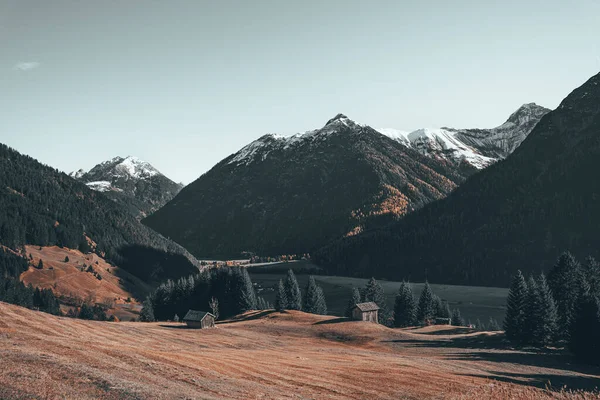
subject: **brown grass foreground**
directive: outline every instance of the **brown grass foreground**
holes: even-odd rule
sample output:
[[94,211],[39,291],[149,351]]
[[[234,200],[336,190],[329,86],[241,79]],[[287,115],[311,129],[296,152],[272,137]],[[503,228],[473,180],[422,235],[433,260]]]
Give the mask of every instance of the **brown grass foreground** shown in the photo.
[[234,321],[225,321],[212,330],[189,330],[177,323],[116,323],[85,321],[57,317],[0,303],[0,399],[204,399],[221,398],[254,399],[307,398],[352,399],[529,399],[546,398],[569,399],[599,399],[598,395],[587,392],[550,392],[532,386],[544,387],[549,379],[557,387],[566,384],[573,388],[592,388],[600,382],[599,370],[570,364],[564,356],[494,349],[502,342],[501,335],[492,333],[479,334],[449,327],[400,330],[392,330],[378,325],[294,312],[285,313],[261,312],[249,313]]

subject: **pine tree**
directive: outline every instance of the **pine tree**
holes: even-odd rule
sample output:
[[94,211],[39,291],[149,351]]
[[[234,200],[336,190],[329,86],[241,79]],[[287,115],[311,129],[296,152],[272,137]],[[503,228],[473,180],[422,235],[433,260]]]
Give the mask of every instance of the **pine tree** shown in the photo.
[[558,322],[559,326],[558,331],[559,337],[563,339],[568,339],[570,321],[573,317],[574,310],[576,299],[576,288],[581,277],[581,266],[569,252],[565,252],[560,257],[549,273],[547,281],[556,304],[559,318]]
[[519,270],[513,279],[508,294],[506,315],[503,326],[505,331],[506,336],[511,342],[516,343],[522,342],[524,337],[525,318],[527,297],[528,289],[527,284],[520,270]]
[[143,306],[140,315],[140,321],[145,322],[154,322],[155,320],[153,305],[151,297],[147,297],[145,301],[143,302]]
[[454,309],[452,312],[451,321],[451,325],[454,326],[465,326],[465,322],[460,313],[460,310],[458,309]]
[[69,262],[69,258],[70,257],[66,256],[64,262],[67,263]]
[[348,318],[352,318],[352,312],[353,310],[355,305],[361,303],[361,297],[360,292],[358,288],[354,287],[352,290],[352,294],[347,304],[347,306],[345,312],[345,316]]
[[93,320],[94,318],[94,314],[93,309],[91,306],[84,302],[81,307],[78,316],[79,319],[89,320]]
[[240,312],[241,312],[257,309],[257,304],[255,291],[250,277],[248,272],[246,268],[240,268],[239,271],[240,287],[241,285],[240,296]]
[[40,259],[37,266],[37,269],[41,269],[39,270],[43,269],[44,265],[42,260]]
[[582,268],[586,280],[589,287],[590,294],[594,296],[600,296],[600,264],[592,257],[588,257]]
[[378,315],[378,322],[382,324],[388,325],[388,322],[390,322],[393,316],[390,313],[388,309],[384,290],[380,283],[376,279],[372,277],[367,283],[363,291],[362,297],[365,302],[373,302],[377,304],[380,308]]
[[180,319],[178,315],[176,313],[173,320],[173,321],[177,323],[179,323]]
[[309,278],[304,298],[303,310],[308,313],[316,313],[318,298],[318,287],[315,280],[313,276],[309,276]]
[[289,268],[286,278],[284,287],[287,301],[287,306],[284,308],[291,310],[302,310],[302,298],[301,291],[296,278],[292,270]]
[[219,304],[219,302],[217,298],[213,297],[212,296],[209,302],[209,307],[211,310],[211,312],[214,316],[216,321],[217,320],[218,320],[220,315]]
[[317,286],[316,302],[314,314],[324,315],[327,315],[327,308],[325,296],[323,290],[320,286]]
[[553,297],[544,275],[542,274],[537,283],[537,301],[536,318],[537,324],[535,325],[533,338],[534,343],[539,346],[546,346],[552,344],[557,335],[557,312]]
[[484,325],[478,317],[475,324],[475,329],[479,331],[483,331],[485,330],[485,326]]
[[279,280],[276,290],[275,309],[280,312],[284,311],[286,308],[288,303],[284,284],[282,280]]
[[402,282],[395,299],[394,310],[394,327],[406,327],[415,325],[417,317],[417,307],[410,284],[406,282]]
[[592,295],[589,292],[580,294],[576,303],[575,312],[571,324],[569,344],[569,348],[579,360],[589,363],[600,364],[600,299]]
[[417,323],[425,323],[430,320],[435,316],[436,308],[434,294],[428,282],[426,281],[423,289],[420,296],[418,305],[417,316]]
[[527,281],[527,292],[525,306],[525,312],[521,344],[533,344],[536,326],[539,322],[538,318],[539,316],[539,294],[536,280],[531,275]]
[[487,328],[488,331],[499,331],[501,330],[500,326],[496,320],[495,318],[490,317]]

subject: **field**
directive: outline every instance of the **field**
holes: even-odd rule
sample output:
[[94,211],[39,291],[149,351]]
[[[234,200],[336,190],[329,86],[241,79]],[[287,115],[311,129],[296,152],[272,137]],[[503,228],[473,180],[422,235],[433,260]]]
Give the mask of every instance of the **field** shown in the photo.
[[[459,308],[464,318],[474,323],[479,319],[486,324],[491,316],[501,324],[504,318],[506,301],[508,289],[500,288],[443,285],[431,284],[433,291],[444,300],[448,301],[451,308]],[[368,279],[315,275],[315,279],[324,290],[330,315],[342,316],[346,307],[353,287],[363,287]],[[257,284],[259,294],[269,301],[274,303],[275,295],[272,289],[278,280],[285,277],[285,273],[290,265],[296,267],[293,263],[279,265],[276,273],[271,269],[268,274],[262,271],[258,274],[256,268],[250,270],[253,282]],[[385,291],[389,308],[393,307],[395,295],[401,282],[385,281],[380,281]],[[303,291],[308,281],[308,275],[297,274],[297,278]],[[419,296],[424,284],[414,283],[412,285],[415,296]],[[306,269],[306,265],[300,267]]]
[[190,330],[179,324],[169,323],[96,322],[63,318],[0,303],[0,399],[201,399],[225,398],[248,399],[320,398],[339,399],[471,399],[600,398],[592,394],[552,394],[542,390],[549,380],[556,388],[566,385],[574,389],[591,389],[600,383],[600,370],[578,365],[565,355],[512,350],[504,347],[502,335],[497,333],[473,333],[463,328],[441,327],[395,330],[371,323],[341,321],[337,318],[311,315],[299,312],[277,313],[269,311],[249,313],[234,321],[222,321],[215,329]]

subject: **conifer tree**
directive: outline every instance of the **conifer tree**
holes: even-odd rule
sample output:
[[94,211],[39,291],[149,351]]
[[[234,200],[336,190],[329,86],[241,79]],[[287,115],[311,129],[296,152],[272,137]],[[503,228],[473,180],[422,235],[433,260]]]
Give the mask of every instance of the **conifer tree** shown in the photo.
[[382,324],[387,324],[389,320],[391,320],[392,316],[388,310],[384,289],[381,285],[376,279],[372,277],[367,283],[364,288],[362,297],[365,302],[373,302],[377,304],[380,309],[378,315],[378,322]]
[[37,266],[37,269],[41,269],[39,270],[43,269],[44,265],[42,260],[40,259]]
[[287,306],[284,308],[291,310],[302,310],[302,298],[301,291],[296,278],[292,270],[289,268],[286,278],[284,287],[287,301]]
[[140,315],[140,321],[145,322],[154,322],[155,320],[153,305],[151,297],[147,297],[145,301],[143,302],[143,306]]
[[547,281],[556,304],[559,318],[558,323],[559,326],[558,331],[559,337],[563,339],[568,339],[570,320],[572,319],[576,300],[576,289],[582,272],[580,264],[577,262],[571,253],[565,252],[560,257],[549,273]]
[[304,303],[303,304],[303,310],[308,313],[316,313],[318,298],[318,287],[315,280],[313,276],[309,276],[309,277],[304,297],[303,298]]
[[275,309],[280,312],[284,311],[286,309],[288,302],[285,287],[283,281],[280,279],[276,287]]
[[487,328],[488,331],[500,331],[501,329],[498,323],[495,318],[490,317]]
[[536,326],[539,322],[539,294],[536,280],[531,275],[527,281],[527,292],[525,306],[525,315],[523,327],[523,331],[521,341],[522,344],[533,344]]
[[420,296],[418,305],[417,316],[417,323],[423,323],[431,319],[435,316],[436,310],[436,306],[435,301],[434,294],[428,282],[426,281],[423,289]]
[[345,315],[348,318],[352,318],[352,312],[355,305],[361,303],[361,297],[360,292],[358,288],[354,287],[352,290],[352,294],[349,300],[346,308]]
[[475,329],[479,331],[483,331],[485,330],[485,326],[478,317],[475,323]]
[[[79,319],[89,320],[93,320],[94,319],[94,315],[93,308],[88,304],[84,302],[81,307],[78,316]],[[142,312],[143,314],[143,310],[142,308]]]
[[240,292],[240,302],[239,306],[241,312],[252,310],[255,310],[257,307],[256,300],[256,296],[252,282],[248,272],[246,268],[239,268],[239,277],[241,289]]
[[528,290],[527,284],[520,270],[519,270],[513,278],[508,295],[505,320],[503,325],[506,336],[512,343],[523,342],[525,322],[526,305]]
[[173,319],[174,322],[178,323],[180,320],[179,316],[176,314],[175,315]]
[[533,343],[539,346],[546,346],[552,344],[557,334],[557,312],[553,297],[544,275],[542,274],[537,283],[537,306],[535,319],[537,323],[534,328]]
[[452,326],[465,326],[465,322],[460,313],[460,310],[458,309],[454,309],[452,313],[451,322]]
[[600,364],[600,299],[588,292],[579,294],[574,313],[571,325],[569,343],[569,348],[578,359],[587,363]]
[[314,313],[316,314],[323,315],[327,315],[328,311],[327,312],[327,308],[325,296],[323,290],[320,286],[317,286],[317,289],[315,309]]
[[209,302],[209,308],[211,309],[211,313],[215,316],[215,320],[218,320],[220,315],[219,304],[218,298],[212,297]]
[[410,284],[406,282],[402,282],[395,299],[394,310],[394,327],[404,327],[413,326],[416,324],[417,314],[417,307]]

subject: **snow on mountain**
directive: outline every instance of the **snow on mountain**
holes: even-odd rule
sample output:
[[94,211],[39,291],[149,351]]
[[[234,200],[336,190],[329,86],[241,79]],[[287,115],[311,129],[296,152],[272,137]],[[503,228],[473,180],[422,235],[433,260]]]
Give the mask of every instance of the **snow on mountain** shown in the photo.
[[465,161],[478,169],[484,168],[500,159],[504,158],[518,147],[539,121],[549,110],[534,103],[529,103],[522,106],[512,114],[504,124],[492,129],[454,129],[450,128],[428,129],[419,129],[410,133],[388,128],[377,130],[381,133],[428,156],[446,158],[458,163]]
[[292,135],[292,136],[284,136],[276,134],[267,134],[252,142],[237,152],[227,164],[247,165],[260,157],[261,160],[265,160],[268,154],[274,150],[286,150],[302,144],[318,142],[325,139],[330,135],[344,129],[348,128],[354,130],[359,130],[366,126],[353,121],[343,114],[338,114],[327,122],[323,128],[318,129]]
[[[478,169],[484,168],[500,159],[504,158],[518,147],[539,121],[549,110],[534,103],[524,105],[514,112],[504,124],[492,129],[457,129],[447,128],[429,129],[425,128],[410,132],[389,128],[375,129],[380,133],[394,140],[427,156],[449,160],[459,164],[464,161]],[[319,129],[296,134],[288,137],[274,134],[267,134],[252,142],[239,151],[229,160],[228,164],[247,165],[257,160],[265,160],[271,151],[280,150],[286,150],[302,144],[311,143],[326,139],[331,134],[347,128],[357,132],[369,126],[355,122],[343,114],[338,114],[326,123],[324,127]]]
[[81,170],[71,173],[70,176],[84,183],[93,190],[105,193],[116,201],[120,202],[135,215],[142,218],[167,203],[180,191],[183,186],[172,181],[162,174],[149,163],[136,157],[130,156],[126,157],[116,157],[110,160],[100,163],[87,172]]

